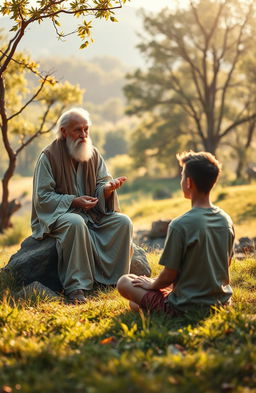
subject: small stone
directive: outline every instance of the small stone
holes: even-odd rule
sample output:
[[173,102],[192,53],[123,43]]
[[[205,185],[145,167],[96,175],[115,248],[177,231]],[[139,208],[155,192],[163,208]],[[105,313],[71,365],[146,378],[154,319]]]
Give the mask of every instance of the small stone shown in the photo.
[[131,261],[130,272],[132,274],[140,275],[144,275],[148,277],[150,277],[151,273],[151,269],[147,260],[146,255],[144,249],[138,246],[134,243],[133,242],[133,247],[134,251],[133,256]]
[[46,298],[50,300],[50,299],[54,299],[55,300],[60,299],[60,296],[58,295],[53,291],[39,282],[35,281],[30,284],[24,287],[17,294],[16,292],[16,297],[22,299],[28,299],[34,297],[38,297],[44,299]]
[[165,238],[167,234],[168,227],[171,221],[172,220],[159,220],[153,222],[152,225],[150,232],[148,233],[148,237],[151,238]]
[[226,382],[222,383],[221,388],[222,390],[226,391],[230,391],[234,389],[234,385],[230,383],[224,383]]

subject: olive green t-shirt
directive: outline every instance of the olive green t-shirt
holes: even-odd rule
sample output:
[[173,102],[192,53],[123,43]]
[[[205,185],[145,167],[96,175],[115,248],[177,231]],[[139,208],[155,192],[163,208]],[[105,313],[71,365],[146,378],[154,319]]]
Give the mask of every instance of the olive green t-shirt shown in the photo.
[[196,305],[221,305],[229,303],[232,293],[232,289],[229,283],[229,261],[233,253],[234,233],[232,221],[228,214],[219,208],[215,206],[211,208],[193,208],[185,214],[174,219],[169,225],[167,237],[164,249],[161,257],[159,263],[167,267],[178,271],[178,275],[173,290],[168,297],[168,301],[178,309],[185,310]]

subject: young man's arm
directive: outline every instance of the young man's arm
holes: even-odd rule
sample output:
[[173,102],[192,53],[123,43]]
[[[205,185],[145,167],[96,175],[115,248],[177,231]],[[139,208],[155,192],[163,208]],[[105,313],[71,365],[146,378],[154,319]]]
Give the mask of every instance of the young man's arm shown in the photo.
[[139,276],[133,279],[132,283],[134,287],[139,287],[143,288],[147,290],[156,290],[165,288],[169,286],[173,283],[174,283],[177,277],[177,270],[172,269],[165,267],[159,275],[154,279],[143,276]]

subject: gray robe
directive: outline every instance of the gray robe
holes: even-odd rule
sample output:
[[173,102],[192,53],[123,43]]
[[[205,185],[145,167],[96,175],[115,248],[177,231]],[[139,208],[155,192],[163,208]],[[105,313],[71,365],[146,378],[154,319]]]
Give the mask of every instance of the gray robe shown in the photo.
[[95,195],[99,201],[96,207],[100,218],[96,220],[82,209],[77,209],[70,207],[73,200],[77,196],[87,195],[83,177],[82,164],[79,163],[77,170],[72,164],[72,178],[74,185],[75,195],[57,193],[55,189],[56,184],[48,157],[43,152],[36,165],[33,184],[33,203],[32,228],[32,236],[37,239],[41,239],[47,235],[56,238],[59,263],[58,262],[59,276],[66,294],[78,289],[90,290],[93,286],[94,281],[109,285],[115,284],[121,275],[129,272],[132,249],[132,223],[126,215],[113,211],[113,197],[107,204],[104,197],[104,184],[112,179],[108,172],[102,157],[100,157],[96,178],[96,186]]

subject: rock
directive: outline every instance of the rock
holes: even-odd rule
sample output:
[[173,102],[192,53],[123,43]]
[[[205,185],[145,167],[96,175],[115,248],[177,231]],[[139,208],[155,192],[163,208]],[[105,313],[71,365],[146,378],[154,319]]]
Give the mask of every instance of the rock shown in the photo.
[[49,288],[55,292],[59,292],[63,289],[58,277],[57,258],[57,252],[55,244],[55,239],[48,237],[42,240],[38,240],[34,239],[30,236],[21,243],[21,248],[11,258],[8,264],[4,269],[11,272],[19,285],[23,285],[25,286],[35,281],[37,281]]
[[27,299],[35,297],[38,297],[42,299],[53,300],[57,300],[62,298],[53,291],[39,282],[35,281],[30,284],[24,287],[20,291],[15,294],[15,297],[19,299]]
[[[11,273],[15,278],[17,284],[26,286],[36,281],[55,292],[59,292],[63,290],[62,286],[59,279],[58,274],[57,260],[58,260],[56,247],[54,238],[48,237],[42,240],[38,240],[28,237],[22,242],[21,247],[11,258],[4,270]],[[151,270],[146,257],[145,251],[140,247],[134,244],[134,251],[132,259],[130,272],[136,274],[150,276]]]
[[146,230],[139,230],[135,232],[135,236],[134,238],[136,242],[137,243],[148,251],[161,250],[164,248],[165,241],[167,234],[169,223],[173,220],[169,219],[167,220],[161,220],[155,221],[152,223],[150,231]]
[[152,239],[148,238],[148,239],[145,243],[145,244],[147,247],[147,249],[149,252],[157,250],[163,250],[165,242],[165,238],[159,238],[161,237]]
[[256,240],[255,238],[251,239],[248,237],[241,237],[237,243],[236,241],[235,248],[236,253],[255,253],[256,247]]
[[254,179],[256,179],[256,166],[254,165],[252,165],[248,167],[246,171],[247,173],[249,182],[250,182]]
[[235,253],[234,256],[235,259],[241,261],[242,261],[248,257],[246,254],[242,253]]
[[130,273],[138,275],[144,275],[150,277],[151,273],[151,269],[147,260],[145,250],[134,243],[133,244],[134,251],[131,263],[130,272]]
[[151,238],[165,238],[167,234],[168,226],[170,224],[171,220],[160,220],[158,221],[154,221],[152,224],[152,226],[150,232],[148,233],[148,237]]

